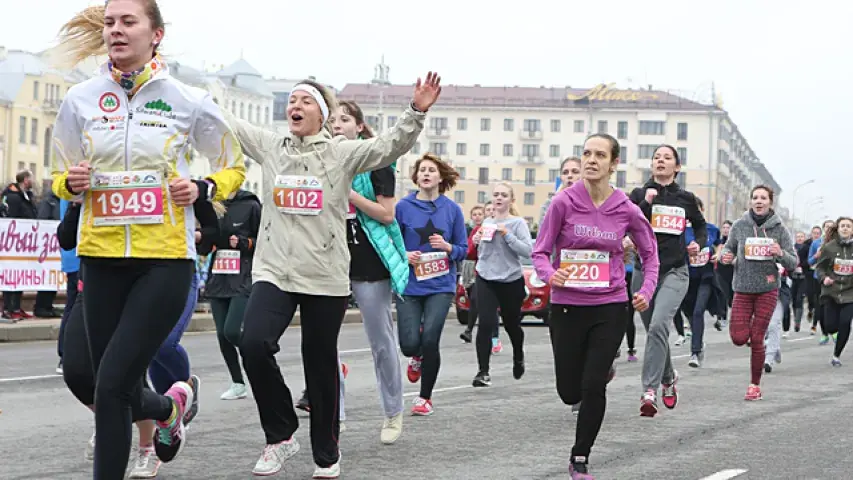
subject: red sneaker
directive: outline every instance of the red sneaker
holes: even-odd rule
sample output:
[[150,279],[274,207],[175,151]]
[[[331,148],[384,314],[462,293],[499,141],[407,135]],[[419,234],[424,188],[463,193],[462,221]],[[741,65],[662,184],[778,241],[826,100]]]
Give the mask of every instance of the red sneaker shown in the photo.
[[407,371],[407,377],[411,383],[416,383],[420,380],[421,376],[421,365],[422,361],[421,357],[416,357],[410,358],[409,365]]

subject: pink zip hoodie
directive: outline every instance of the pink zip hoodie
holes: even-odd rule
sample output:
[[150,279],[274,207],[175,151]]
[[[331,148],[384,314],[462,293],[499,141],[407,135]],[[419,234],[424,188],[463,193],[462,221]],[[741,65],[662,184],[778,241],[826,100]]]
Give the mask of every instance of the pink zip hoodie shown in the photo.
[[[627,301],[622,240],[627,234],[631,236],[643,265],[644,283],[639,293],[651,302],[658,280],[659,261],[655,236],[649,223],[639,208],[633,204],[625,193],[617,189],[599,208],[595,207],[583,182],[577,182],[571,187],[556,194],[540,226],[532,256],[535,270],[540,279],[548,283],[561,262],[561,251],[574,250],[567,255],[576,258],[569,266],[571,280],[578,284],[586,284],[590,286],[551,287],[551,300],[553,304],[585,306],[600,305]],[[609,252],[609,262],[600,263],[603,256]]]

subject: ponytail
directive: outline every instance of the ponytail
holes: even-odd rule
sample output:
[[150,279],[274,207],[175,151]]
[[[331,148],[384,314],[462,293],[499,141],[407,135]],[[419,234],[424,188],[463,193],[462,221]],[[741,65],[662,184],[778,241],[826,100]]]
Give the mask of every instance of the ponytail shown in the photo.
[[509,211],[510,215],[515,216],[513,217],[518,217],[521,215],[520,214],[514,202],[510,204]]
[[105,4],[91,6],[78,13],[61,28],[59,43],[63,46],[65,57],[75,65],[92,56],[103,55],[107,53],[107,49],[103,39],[103,32],[105,25]]

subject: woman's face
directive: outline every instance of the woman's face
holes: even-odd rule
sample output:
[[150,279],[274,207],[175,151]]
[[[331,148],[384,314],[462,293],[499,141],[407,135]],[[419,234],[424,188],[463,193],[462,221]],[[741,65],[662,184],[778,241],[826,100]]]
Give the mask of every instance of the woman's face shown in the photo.
[[721,230],[721,233],[723,237],[728,237],[730,232],[731,225],[727,223],[724,223]]
[[611,147],[610,143],[606,138],[594,137],[589,139],[585,142],[582,157],[582,175],[583,179],[593,182],[602,180],[610,177],[614,169],[613,160],[611,157]]
[[797,232],[795,236],[795,241],[797,244],[801,244],[805,242],[805,233],[803,232]]
[[513,200],[511,191],[504,185],[497,185],[494,187],[493,194],[492,204],[494,207],[495,214],[505,214],[508,212]]
[[323,126],[323,121],[322,110],[312,95],[304,91],[298,90],[291,93],[287,110],[288,125],[291,133],[296,136],[301,137],[315,135],[321,131]]
[[146,13],[142,2],[135,0],[111,0],[106,4],[103,34],[104,43],[107,47],[110,60],[120,70],[129,72],[141,68],[153,55],[154,46],[161,42],[164,32],[162,28],[154,29]]
[[772,201],[769,192],[763,188],[759,188],[752,193],[751,202],[751,209],[758,215],[763,215],[767,214],[772,206]]
[[816,227],[812,229],[811,236],[813,240],[816,240],[820,238],[822,234],[822,232],[820,228]]
[[564,164],[560,172],[560,176],[561,184],[568,188],[581,179],[581,163],[576,161],[566,161]]
[[652,171],[654,176],[666,179],[674,177],[676,173],[680,170],[680,166],[678,165],[673,151],[667,147],[659,147],[655,152],[652,161]]
[[494,206],[490,203],[484,207],[485,213],[485,218],[493,218],[494,216]]
[[438,188],[441,181],[441,178],[439,170],[436,164],[429,160],[425,160],[420,163],[417,174],[417,185],[420,190],[434,190]]
[[471,213],[471,219],[474,225],[476,226],[481,225],[484,219],[484,210],[481,208],[476,208],[478,209],[474,209]]
[[838,223],[838,227],[837,231],[838,231],[840,237],[845,240],[850,238],[853,233],[853,222],[847,219],[843,219]]
[[364,125],[357,124],[355,117],[347,113],[347,111],[342,107],[338,107],[330,118],[331,125],[333,126],[333,132],[335,136],[342,135],[348,139],[351,140],[357,139],[359,134],[363,131]]

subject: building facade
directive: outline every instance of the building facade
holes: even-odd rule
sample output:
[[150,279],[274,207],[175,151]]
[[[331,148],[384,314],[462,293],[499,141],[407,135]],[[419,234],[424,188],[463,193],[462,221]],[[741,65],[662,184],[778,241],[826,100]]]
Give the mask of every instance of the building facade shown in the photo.
[[[461,175],[459,185],[449,194],[465,211],[490,199],[492,183],[505,180],[513,185],[518,208],[522,215],[535,222],[539,219],[540,208],[553,192],[561,160],[571,156],[580,156],[585,138],[591,133],[604,132],[617,138],[621,146],[620,164],[613,178],[614,185],[626,191],[644,184],[651,176],[651,157],[658,144],[670,144],[676,148],[682,160],[682,170],[677,181],[703,199],[708,219],[718,223],[727,218],[737,218],[748,206],[749,191],[754,184],[766,183],[780,193],[779,186],[755,154],[726,111],[716,105],[705,105],[660,90],[622,90],[603,84],[590,89],[462,86],[444,85],[440,101],[431,110],[424,130],[413,150],[398,161],[400,196],[415,188],[410,179],[412,166],[422,153],[431,152],[451,162]],[[366,120],[377,131],[394,124],[411,99],[412,85],[371,84],[347,84],[338,96],[358,103],[365,112]]]

